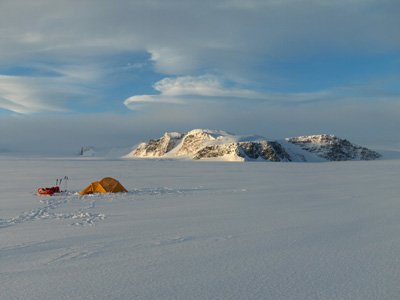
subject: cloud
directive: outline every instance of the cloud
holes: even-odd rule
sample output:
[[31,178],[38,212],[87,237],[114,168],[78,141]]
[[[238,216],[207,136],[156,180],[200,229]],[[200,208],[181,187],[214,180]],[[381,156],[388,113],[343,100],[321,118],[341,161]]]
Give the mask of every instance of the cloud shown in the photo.
[[[45,81],[41,78],[31,78],[7,76],[0,76],[0,108],[19,113],[30,113],[42,111],[61,111],[60,105],[58,105],[56,100],[59,96],[59,91],[50,84],[50,88],[45,88]],[[45,99],[49,99],[51,98],[55,99],[51,102],[47,102]]]
[[54,73],[52,76],[8,76],[0,75],[0,109],[25,114],[41,112],[66,112],[66,102],[90,96],[90,91],[85,85],[81,86],[82,80],[86,83],[95,76],[93,72],[90,72],[79,67],[75,68],[69,66],[65,68],[59,67],[47,67],[42,69]]
[[131,96],[123,102],[130,109],[135,110],[138,106],[143,107],[144,104],[185,104],[192,105],[196,102],[216,103],[221,102],[233,105],[237,104],[250,106],[261,102],[273,105],[283,106],[306,105],[324,102],[326,103],[331,102],[335,105],[345,103],[362,104],[368,101],[378,102],[381,101],[389,101],[396,102],[400,100],[398,93],[388,94],[385,90],[386,87],[370,82],[363,84],[310,92],[285,93],[259,92],[242,88],[230,87],[217,77],[212,75],[196,76],[171,77],[165,78],[155,83],[152,88],[159,94],[139,95]]
[[[74,95],[79,95],[88,87],[101,94],[105,93],[104,88],[107,84],[107,77],[110,73],[104,62],[123,54],[148,54],[139,61],[132,62],[133,66],[146,66],[165,76],[177,76],[173,83],[170,78],[158,83],[155,88],[161,95],[134,96],[124,102],[130,107],[136,103],[182,103],[182,96],[171,93],[195,92],[193,96],[242,99],[281,98],[279,94],[269,95],[261,94],[251,89],[265,85],[268,79],[278,80],[274,63],[289,60],[295,57],[309,57],[341,53],[350,53],[357,56],[372,53],[397,53],[400,49],[400,37],[397,32],[400,27],[400,2],[396,0],[373,0],[331,1],[299,0],[197,1],[162,0],[142,1],[119,0],[117,4],[102,0],[90,0],[73,3],[67,0],[41,0],[35,1],[20,0],[2,2],[0,12],[0,74],[2,78],[1,108],[19,112],[31,112],[72,107],[64,99]],[[33,67],[36,73],[53,72],[56,76],[16,76],[2,70],[17,67]],[[209,77],[200,78],[198,74],[212,74],[229,81],[240,88],[230,88]],[[302,94],[292,97],[302,98]]]
[[250,70],[254,72],[255,66],[275,59],[297,55],[311,55],[322,52],[382,52],[398,51],[400,47],[400,38],[396,31],[400,26],[399,14],[400,4],[395,0],[316,1],[312,0],[227,1],[163,1],[159,0],[147,1],[118,0],[118,5],[105,1],[90,0],[74,3],[66,0],[52,1],[48,0],[34,1],[19,0],[2,3],[0,15],[0,64],[12,60],[16,61],[28,57],[35,58],[45,55],[55,60],[86,58],[127,51],[149,53],[158,71],[167,74],[180,75],[197,72],[204,69],[208,71],[216,69],[224,73],[233,73],[237,75]]
[[123,103],[129,108],[135,109],[135,105],[147,103],[169,103],[182,104],[186,103],[191,99],[213,100],[233,98],[250,100],[253,99],[263,99],[264,95],[260,93],[251,90],[235,88],[230,88],[224,87],[220,80],[215,76],[209,75],[197,76],[199,77],[188,76],[173,78],[165,78],[155,83],[152,87],[160,94],[156,95],[142,95],[129,97]]
[[74,105],[93,102],[93,99],[101,100],[103,95],[99,95],[100,87],[106,85],[107,76],[115,70],[108,69],[106,64],[99,64],[86,61],[80,64],[48,64],[41,62],[31,62],[24,67],[22,72],[27,74],[3,75],[0,74],[0,109],[24,114],[50,111],[57,112],[65,112],[73,110]]

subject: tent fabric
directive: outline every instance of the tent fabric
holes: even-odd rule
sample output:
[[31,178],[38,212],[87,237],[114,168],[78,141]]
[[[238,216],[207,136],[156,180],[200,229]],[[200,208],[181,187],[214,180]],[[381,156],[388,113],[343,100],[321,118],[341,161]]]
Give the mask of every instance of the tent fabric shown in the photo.
[[106,177],[99,181],[92,182],[92,183],[80,192],[80,195],[83,195],[97,193],[113,193],[124,192],[128,192],[118,181],[112,178],[108,177]]

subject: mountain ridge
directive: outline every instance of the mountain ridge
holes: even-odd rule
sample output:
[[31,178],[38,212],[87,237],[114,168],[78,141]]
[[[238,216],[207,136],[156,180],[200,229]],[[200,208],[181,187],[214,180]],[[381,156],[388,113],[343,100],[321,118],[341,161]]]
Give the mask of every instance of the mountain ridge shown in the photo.
[[328,134],[323,134],[292,137],[279,140],[269,140],[264,137],[256,135],[251,136],[240,136],[221,130],[195,129],[185,133],[173,132],[167,132],[161,137],[157,139],[152,139],[146,142],[140,144],[123,158],[169,158],[203,160],[234,161],[261,161],[284,162],[310,162],[333,161],[360,160],[373,160],[382,156],[380,154],[365,147],[353,144],[347,140]]

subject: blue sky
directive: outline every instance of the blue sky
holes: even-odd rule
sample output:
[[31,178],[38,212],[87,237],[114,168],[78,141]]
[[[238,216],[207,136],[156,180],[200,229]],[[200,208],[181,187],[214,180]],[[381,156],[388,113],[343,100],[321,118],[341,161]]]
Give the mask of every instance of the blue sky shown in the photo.
[[[189,130],[196,127],[227,130],[242,134],[260,134],[271,138],[324,132],[336,134],[369,145],[400,147],[399,123],[400,105],[400,2],[396,0],[355,0],[349,1],[283,0],[147,1],[120,0],[116,1],[91,0],[81,1],[48,0],[28,1],[17,0],[0,2],[0,151],[19,151],[71,153],[85,144],[101,147],[134,145],[144,139],[161,135],[164,131]],[[55,137],[55,145],[45,145],[35,138],[38,134]]]

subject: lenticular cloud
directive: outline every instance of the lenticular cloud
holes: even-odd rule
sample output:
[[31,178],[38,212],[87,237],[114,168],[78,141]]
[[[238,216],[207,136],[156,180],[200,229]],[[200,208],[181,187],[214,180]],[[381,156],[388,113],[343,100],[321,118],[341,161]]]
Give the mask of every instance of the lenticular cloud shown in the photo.
[[185,103],[190,100],[214,100],[234,98],[241,98],[249,100],[254,99],[262,99],[266,97],[261,93],[245,89],[224,87],[223,82],[216,77],[217,76],[207,75],[195,77],[193,76],[188,76],[173,78],[165,78],[155,83],[152,87],[160,94],[148,95],[140,95],[127,98],[124,103],[129,109],[135,109],[135,104],[146,103]]

